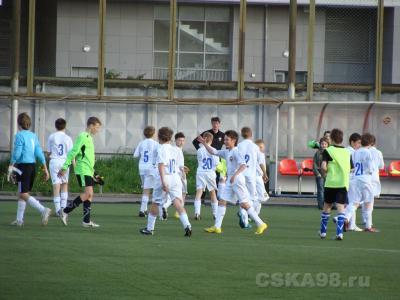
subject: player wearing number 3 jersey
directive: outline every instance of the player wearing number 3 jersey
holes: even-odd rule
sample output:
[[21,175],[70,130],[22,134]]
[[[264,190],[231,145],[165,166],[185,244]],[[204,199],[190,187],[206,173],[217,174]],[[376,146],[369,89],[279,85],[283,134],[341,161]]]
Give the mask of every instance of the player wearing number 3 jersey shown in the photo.
[[53,200],[55,208],[55,212],[57,216],[59,216],[60,210],[66,207],[67,202],[68,198],[68,189],[69,167],[65,172],[64,176],[58,178],[58,173],[62,167],[65,162],[68,153],[72,148],[73,144],[72,139],[65,133],[66,121],[62,118],[60,118],[55,121],[55,126],[57,131],[51,134],[48,139],[47,144],[47,151],[49,154],[50,159],[49,166],[50,176],[52,181],[53,189]]

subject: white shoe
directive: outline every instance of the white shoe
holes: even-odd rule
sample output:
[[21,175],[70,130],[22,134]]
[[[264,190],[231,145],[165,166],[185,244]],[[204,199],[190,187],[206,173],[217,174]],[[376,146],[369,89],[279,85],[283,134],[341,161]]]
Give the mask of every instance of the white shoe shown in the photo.
[[45,226],[48,224],[48,221],[51,214],[51,209],[47,208],[45,208],[44,212],[42,214],[42,225]]
[[24,224],[24,222],[22,221],[15,220],[9,224],[12,226],[22,227]]
[[82,222],[82,226],[86,228],[97,228],[101,226],[97,224],[92,221],[91,221],[88,223]]
[[364,231],[362,229],[357,226],[356,226],[353,228],[348,229],[348,231],[360,232]]
[[63,211],[63,209],[61,209],[60,212],[60,218],[62,222],[64,225],[65,226],[69,225],[68,224],[68,214]]

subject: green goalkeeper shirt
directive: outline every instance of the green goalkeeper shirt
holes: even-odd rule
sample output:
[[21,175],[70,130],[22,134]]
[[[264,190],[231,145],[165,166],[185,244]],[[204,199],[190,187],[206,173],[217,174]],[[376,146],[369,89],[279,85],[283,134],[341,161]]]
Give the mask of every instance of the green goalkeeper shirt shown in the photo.
[[74,170],[76,174],[89,176],[93,176],[94,174],[95,156],[93,138],[89,133],[85,131],[80,134],[75,141],[72,149],[68,154],[65,162],[62,168],[65,171],[70,165],[75,157],[76,163]]

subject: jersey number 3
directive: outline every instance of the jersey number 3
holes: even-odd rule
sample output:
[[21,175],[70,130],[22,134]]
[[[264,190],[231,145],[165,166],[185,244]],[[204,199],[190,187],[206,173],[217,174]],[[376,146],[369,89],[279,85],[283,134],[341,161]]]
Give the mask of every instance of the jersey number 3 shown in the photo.
[[57,152],[59,156],[63,156],[64,152],[64,146],[63,144],[59,144],[57,147],[58,152]]

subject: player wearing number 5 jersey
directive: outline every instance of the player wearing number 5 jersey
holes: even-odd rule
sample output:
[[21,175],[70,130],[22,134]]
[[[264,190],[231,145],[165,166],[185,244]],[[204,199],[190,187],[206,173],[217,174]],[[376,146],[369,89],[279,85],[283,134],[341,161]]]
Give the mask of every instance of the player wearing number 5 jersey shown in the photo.
[[[210,193],[212,212],[214,218],[216,217],[218,202],[216,193],[217,189],[216,179],[216,175],[215,171],[219,161],[218,157],[209,153],[206,148],[201,146],[197,151],[197,158],[198,164],[196,176],[196,194],[194,202],[195,214],[195,220],[200,220],[201,208],[201,197],[203,192],[207,189]],[[210,132],[205,132],[202,136],[210,147],[213,140],[213,136]]]
[[361,148],[354,152],[353,156],[354,170],[354,177],[353,181],[354,187],[354,200],[346,207],[346,218],[349,218],[355,211],[361,203],[364,203],[363,216],[366,222],[365,227],[365,231],[372,232],[377,232],[377,230],[372,227],[372,207],[374,199],[374,194],[372,180],[372,176],[375,169],[374,160],[370,148],[373,142],[373,136],[368,133],[361,135]]
[[50,157],[49,167],[50,175],[52,181],[53,189],[53,200],[55,208],[55,212],[58,217],[60,213],[60,210],[66,207],[68,196],[68,189],[69,167],[65,172],[64,176],[58,178],[58,173],[62,167],[65,162],[68,153],[72,148],[73,144],[72,139],[65,133],[66,121],[62,118],[60,118],[55,121],[55,126],[57,131],[51,134],[48,139],[47,144],[47,151]]
[[170,197],[178,213],[180,219],[185,231],[185,236],[190,237],[192,233],[191,226],[185,209],[183,205],[182,196],[182,184],[181,179],[178,173],[178,167],[177,163],[179,154],[177,149],[171,145],[171,139],[174,131],[167,127],[163,127],[158,130],[158,139],[161,146],[159,147],[156,162],[158,167],[159,179],[155,183],[151,208],[147,221],[147,227],[140,230],[140,233],[147,235],[153,235],[156,220],[159,213],[159,207],[163,205],[166,201],[168,196]]
[[159,144],[153,139],[155,132],[155,128],[152,126],[146,126],[143,132],[145,139],[140,142],[135,150],[133,155],[135,158],[139,158],[139,172],[142,184],[143,193],[142,196],[141,205],[139,213],[139,217],[145,217],[147,213],[147,208],[150,195],[151,191],[154,187],[154,182],[156,175],[156,163],[157,151]]

